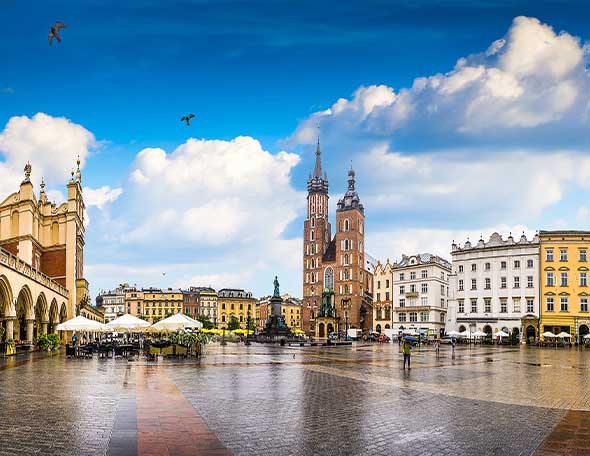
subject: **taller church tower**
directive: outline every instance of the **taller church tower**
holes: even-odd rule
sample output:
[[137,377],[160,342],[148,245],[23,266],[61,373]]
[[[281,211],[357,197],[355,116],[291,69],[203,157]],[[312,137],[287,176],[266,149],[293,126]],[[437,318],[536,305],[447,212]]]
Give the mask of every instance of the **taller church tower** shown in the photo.
[[313,331],[314,319],[321,302],[321,297],[324,286],[324,277],[322,263],[323,256],[327,249],[331,239],[331,226],[328,220],[328,179],[326,173],[322,172],[320,144],[318,139],[316,154],[314,173],[309,177],[307,185],[308,192],[307,201],[307,217],[304,223],[303,261],[303,328],[306,332]]

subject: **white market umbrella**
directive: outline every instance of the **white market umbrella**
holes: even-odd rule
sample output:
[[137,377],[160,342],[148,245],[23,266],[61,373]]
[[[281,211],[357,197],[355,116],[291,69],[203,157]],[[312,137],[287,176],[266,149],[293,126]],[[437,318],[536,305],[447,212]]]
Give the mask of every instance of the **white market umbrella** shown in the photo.
[[556,337],[561,338],[571,338],[571,335],[570,334],[565,332],[558,333]]
[[100,322],[94,321],[82,316],[78,316],[74,318],[58,325],[56,329],[59,331],[74,331],[101,332],[109,329],[108,327]]
[[555,334],[549,331],[547,331],[543,333],[540,335],[543,337],[545,337],[553,338],[558,337]]
[[106,326],[115,331],[128,331],[141,330],[150,327],[150,323],[146,321],[132,315],[128,314],[124,314],[124,315],[106,324]]
[[488,334],[484,332],[480,331],[477,331],[471,334],[473,335],[471,336],[476,337],[486,337]]
[[462,334],[457,331],[453,330],[445,334],[448,336],[453,337],[457,337],[461,335]]
[[509,337],[509,333],[508,335],[507,333],[503,331],[500,331],[495,334],[494,333],[494,337]]
[[590,334],[585,334],[587,335],[583,336],[584,339],[590,339]]
[[460,337],[465,337],[469,338],[470,336],[470,332],[467,330],[464,331],[460,333],[459,334]]
[[151,329],[155,330],[164,331],[176,331],[189,328],[193,328],[202,329],[203,325],[202,323],[187,316],[181,313],[177,313],[152,325]]
[[404,330],[403,333],[405,335],[415,336],[419,335],[416,331],[412,330]]

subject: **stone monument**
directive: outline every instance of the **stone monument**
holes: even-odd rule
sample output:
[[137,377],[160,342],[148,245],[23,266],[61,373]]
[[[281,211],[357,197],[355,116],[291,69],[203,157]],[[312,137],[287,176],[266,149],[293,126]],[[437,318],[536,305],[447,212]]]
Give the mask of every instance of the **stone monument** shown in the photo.
[[286,338],[290,336],[291,332],[290,328],[286,325],[284,317],[281,311],[281,306],[283,302],[280,293],[278,277],[275,276],[274,283],[274,290],[272,298],[270,300],[270,314],[267,319],[265,327],[261,334],[262,336],[274,340],[278,340]]

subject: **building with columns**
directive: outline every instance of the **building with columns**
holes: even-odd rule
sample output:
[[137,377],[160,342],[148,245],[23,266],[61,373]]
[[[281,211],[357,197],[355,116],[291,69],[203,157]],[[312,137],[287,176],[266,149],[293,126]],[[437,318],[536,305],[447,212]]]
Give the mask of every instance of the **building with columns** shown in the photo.
[[538,234],[530,241],[524,234],[516,241],[511,234],[505,241],[499,233],[493,233],[487,243],[482,238],[474,245],[468,240],[462,247],[453,242],[452,247],[453,268],[449,283],[450,291],[449,310],[446,331],[480,331],[491,335],[501,330],[507,333],[515,333],[524,341],[539,336],[539,276],[540,272],[539,239]]
[[88,284],[84,277],[84,204],[82,192],[82,177],[79,165],[67,185],[67,201],[58,206],[48,200],[43,181],[37,197],[30,179],[32,167],[28,162],[24,170],[25,176],[18,191],[10,195],[0,202],[0,320],[5,333],[4,339],[33,342],[38,334],[54,331],[57,324],[79,314],[81,307],[89,303]]
[[318,140],[314,173],[308,178],[307,216],[304,222],[303,245],[303,278],[302,329],[309,335],[319,338],[326,338],[330,332],[352,328],[359,328],[367,331],[372,328],[373,311],[372,306],[372,270],[366,267],[364,246],[365,224],[364,208],[355,187],[355,171],[351,168],[348,173],[348,188],[342,199],[338,201],[336,212],[336,230],[333,238],[329,218],[329,208],[328,177],[322,170],[320,145]]

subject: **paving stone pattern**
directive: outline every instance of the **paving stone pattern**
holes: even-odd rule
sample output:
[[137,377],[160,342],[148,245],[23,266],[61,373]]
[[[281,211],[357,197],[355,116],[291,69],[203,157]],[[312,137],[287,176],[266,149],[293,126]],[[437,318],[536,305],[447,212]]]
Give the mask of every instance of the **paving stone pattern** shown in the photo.
[[389,344],[356,344],[351,347],[318,347],[230,346],[209,346],[201,361],[159,361],[155,363],[117,359],[68,360],[63,356],[37,354],[0,361],[0,455],[217,455],[473,455],[590,454],[590,350],[480,347],[443,347],[439,358],[429,349],[414,350],[411,371],[402,371],[399,347]]

